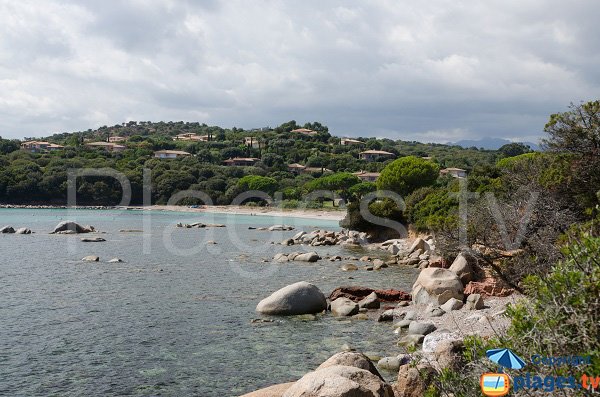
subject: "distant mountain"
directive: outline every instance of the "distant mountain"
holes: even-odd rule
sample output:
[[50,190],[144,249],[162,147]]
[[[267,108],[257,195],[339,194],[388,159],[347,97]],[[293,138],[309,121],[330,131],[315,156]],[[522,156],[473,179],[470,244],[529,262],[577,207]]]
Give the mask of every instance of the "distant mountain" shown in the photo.
[[[449,143],[449,145],[457,145],[466,148],[473,147],[482,148],[490,150],[497,150],[502,146],[506,144],[512,143],[513,142],[506,139],[498,138],[483,138],[478,140],[463,140],[452,143]],[[520,142],[529,146],[534,150],[540,150],[539,145],[531,142]]]

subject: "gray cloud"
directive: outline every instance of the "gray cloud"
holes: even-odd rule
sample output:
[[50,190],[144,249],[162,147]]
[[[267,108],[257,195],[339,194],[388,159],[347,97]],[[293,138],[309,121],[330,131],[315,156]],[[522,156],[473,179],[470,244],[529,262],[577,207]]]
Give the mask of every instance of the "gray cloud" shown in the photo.
[[336,135],[372,135],[429,141],[444,141],[487,136],[532,140],[539,136],[550,113],[564,110],[570,102],[596,99],[600,83],[597,68],[600,58],[596,43],[600,30],[595,20],[600,4],[592,1],[561,2],[556,0],[463,2],[435,0],[421,4],[384,0],[368,2],[353,0],[286,2],[280,0],[180,1],[171,0],[85,1],[0,1],[0,135],[7,137],[33,136],[114,124],[129,120],[186,120],[249,128],[277,124],[288,120],[324,122]]

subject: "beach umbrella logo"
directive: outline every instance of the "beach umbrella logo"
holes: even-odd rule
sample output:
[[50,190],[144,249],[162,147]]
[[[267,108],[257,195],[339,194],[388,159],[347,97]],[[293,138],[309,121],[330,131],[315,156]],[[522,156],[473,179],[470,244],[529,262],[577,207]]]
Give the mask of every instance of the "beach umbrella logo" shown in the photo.
[[492,362],[496,363],[502,367],[506,368],[519,370],[526,366],[526,362],[517,355],[509,349],[505,348],[500,349],[495,349],[487,350],[486,355]]

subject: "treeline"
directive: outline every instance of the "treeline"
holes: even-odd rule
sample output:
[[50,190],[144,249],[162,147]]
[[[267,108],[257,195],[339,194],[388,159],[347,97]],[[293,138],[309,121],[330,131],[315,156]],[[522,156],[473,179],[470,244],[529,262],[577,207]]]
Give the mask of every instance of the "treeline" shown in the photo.
[[[323,176],[323,169],[331,170],[334,174],[367,171],[380,172],[391,160],[368,162],[359,159],[359,152],[370,149],[384,150],[399,156],[429,157],[439,168],[460,167],[472,172],[494,165],[497,160],[515,152],[527,152],[528,148],[518,144],[510,144],[498,151],[481,150],[442,145],[369,138],[359,138],[365,146],[341,146],[339,138],[330,135],[327,127],[316,122],[300,125],[291,121],[275,128],[265,128],[258,130],[226,129],[197,123],[171,122],[167,123],[131,122],[120,125],[79,132],[58,134],[41,139],[66,146],[64,150],[47,153],[31,153],[20,149],[20,141],[0,139],[0,202],[18,204],[65,204],[67,196],[67,170],[75,168],[110,168],[125,174],[131,182],[133,193],[132,204],[142,204],[143,168],[152,170],[153,203],[165,203],[174,194],[182,190],[195,189],[207,193],[215,204],[229,204],[243,188],[239,179],[249,175],[272,178],[276,181],[275,191],[282,192],[284,200],[291,201],[290,206],[322,183],[312,181]],[[86,177],[78,179],[78,202],[82,204],[113,205],[120,203],[121,191],[119,183],[112,178]],[[110,135],[127,137],[126,150],[116,153],[85,147],[84,141],[106,141]],[[162,149],[179,149],[194,154],[190,157],[171,160],[160,160],[153,157],[154,151]],[[251,167],[227,167],[222,165],[224,160],[235,157],[254,157],[260,159]],[[176,141],[172,138],[181,133],[210,134],[211,140],[207,142]],[[313,172],[298,175],[288,171],[288,164],[297,163],[313,168]],[[317,132],[309,136],[290,132],[298,128],[307,128]],[[260,143],[260,147],[245,146],[244,139],[251,136]],[[345,189],[336,189],[342,198],[348,198],[350,193]],[[181,204],[198,204],[193,199]],[[354,189],[367,189],[368,184]]]

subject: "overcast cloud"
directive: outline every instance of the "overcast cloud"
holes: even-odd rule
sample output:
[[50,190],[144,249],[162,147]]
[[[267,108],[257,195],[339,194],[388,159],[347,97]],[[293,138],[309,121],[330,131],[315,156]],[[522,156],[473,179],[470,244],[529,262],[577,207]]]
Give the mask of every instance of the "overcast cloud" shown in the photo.
[[156,121],[181,120],[247,128],[273,126],[295,118],[298,122],[319,121],[329,126],[332,133],[341,136],[384,136],[400,139],[442,142],[483,137],[537,140],[550,113],[565,110],[570,102],[597,99],[600,92],[599,1],[488,0],[370,1],[361,0],[245,1],[122,0],[54,1],[0,0],[0,135],[7,137],[42,136],[64,131],[81,130],[133,120]]

